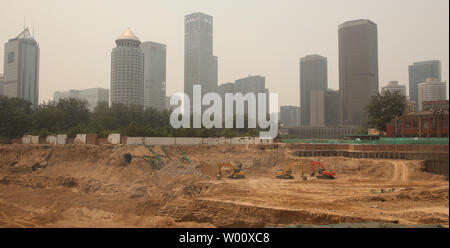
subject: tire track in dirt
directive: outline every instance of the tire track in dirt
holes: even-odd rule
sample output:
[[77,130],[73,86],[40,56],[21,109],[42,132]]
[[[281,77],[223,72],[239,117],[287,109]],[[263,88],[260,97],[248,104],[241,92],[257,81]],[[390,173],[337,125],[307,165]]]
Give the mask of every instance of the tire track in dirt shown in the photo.
[[394,163],[393,161],[394,171],[392,181],[396,181],[407,182],[408,180],[408,169],[406,163],[408,162],[404,161],[395,161]]

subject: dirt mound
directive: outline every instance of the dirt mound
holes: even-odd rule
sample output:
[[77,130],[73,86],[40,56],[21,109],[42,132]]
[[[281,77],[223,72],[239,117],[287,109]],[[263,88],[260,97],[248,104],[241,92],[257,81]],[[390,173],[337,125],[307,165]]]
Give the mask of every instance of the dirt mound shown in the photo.
[[[231,227],[249,227],[282,226],[298,224],[311,224],[318,225],[363,222],[377,222],[390,223],[395,221],[406,224],[442,224],[448,226],[448,182],[441,177],[422,172],[420,161],[361,159],[330,157],[298,158],[288,145],[273,145],[159,146],[91,145],[65,145],[59,146],[37,145],[0,145],[0,227]],[[237,160],[243,164],[242,168],[246,173],[246,179],[237,180],[229,179],[215,180],[217,162],[233,162]],[[298,170],[294,170],[294,180],[275,179],[274,172],[278,169],[283,169],[292,162],[302,162],[308,181],[301,181]],[[310,160],[317,160],[323,163],[328,170],[335,170],[337,174],[336,180],[323,180],[310,177],[311,169]],[[371,190],[394,189],[401,190],[375,195]]]

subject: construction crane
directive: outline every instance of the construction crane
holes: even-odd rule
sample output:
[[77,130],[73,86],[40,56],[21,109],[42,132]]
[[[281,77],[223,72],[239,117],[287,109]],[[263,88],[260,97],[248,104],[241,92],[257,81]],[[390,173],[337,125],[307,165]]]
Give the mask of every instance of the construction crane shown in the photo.
[[242,163],[238,162],[235,162],[236,166],[231,163],[227,162],[219,162],[217,166],[217,179],[220,180],[222,179],[222,174],[223,176],[222,169],[224,167],[226,167],[230,169],[231,170],[231,174],[227,177],[233,179],[244,179],[245,177],[245,171],[242,171]]
[[312,172],[311,176],[314,177],[315,175],[315,166],[319,166],[318,176],[317,174],[316,178],[321,179],[335,179],[336,173],[336,171],[327,171],[325,167],[321,162],[317,161],[311,161],[312,167]]
[[276,178],[283,179],[294,179],[293,173],[292,169],[298,167],[299,167],[301,178],[304,180],[306,180],[306,178],[303,174],[303,164],[302,164],[299,162],[294,162],[290,164],[289,164],[286,169],[282,170],[278,170],[275,172]]

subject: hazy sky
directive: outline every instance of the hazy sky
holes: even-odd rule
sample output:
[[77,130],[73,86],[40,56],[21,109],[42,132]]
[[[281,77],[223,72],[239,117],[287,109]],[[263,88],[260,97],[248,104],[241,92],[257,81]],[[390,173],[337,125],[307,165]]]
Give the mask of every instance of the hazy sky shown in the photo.
[[[167,95],[183,91],[184,51],[184,15],[201,11],[214,17],[214,54],[219,57],[219,84],[232,81],[250,75],[264,75],[270,92],[279,92],[279,105],[299,105],[299,58],[309,54],[319,54],[328,58],[328,87],[338,90],[338,25],[349,20],[365,18],[374,21],[378,26],[379,70],[380,87],[391,80],[397,80],[402,84],[408,84],[408,66],[415,61],[437,59],[442,61],[442,80],[449,81],[449,0],[256,0],[130,0],[124,1],[76,0],[0,0],[0,42],[4,43],[21,32],[25,21],[30,28],[35,27],[35,37],[40,45],[40,102],[52,99],[54,91],[95,87],[110,88],[110,70],[111,50],[115,45],[114,40],[129,26],[142,41],[152,41],[167,44]],[[0,73],[3,73],[3,46],[0,50]]]

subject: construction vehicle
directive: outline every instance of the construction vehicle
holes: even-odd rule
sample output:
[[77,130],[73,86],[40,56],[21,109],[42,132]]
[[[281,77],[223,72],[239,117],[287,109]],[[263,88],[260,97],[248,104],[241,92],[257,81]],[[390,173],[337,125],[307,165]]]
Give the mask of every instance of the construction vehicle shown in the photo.
[[298,162],[294,162],[294,163],[289,164],[287,168],[283,170],[278,170],[275,172],[276,178],[281,179],[294,179],[293,172],[293,168],[298,167],[299,167],[301,178],[306,181],[306,176],[303,175],[303,164],[302,164]]
[[223,173],[223,167],[226,167],[230,169],[230,174],[228,177],[228,178],[235,179],[244,179],[245,177],[245,171],[242,171],[242,163],[238,162],[240,161],[235,161],[236,166],[231,163],[227,162],[219,162],[217,166],[217,179],[220,180],[222,179]]
[[315,175],[315,167],[318,166],[320,167],[317,175],[316,178],[321,179],[335,179],[336,173],[335,171],[327,171],[325,167],[321,162],[317,161],[311,161],[312,167],[312,172],[311,176],[314,177]]

